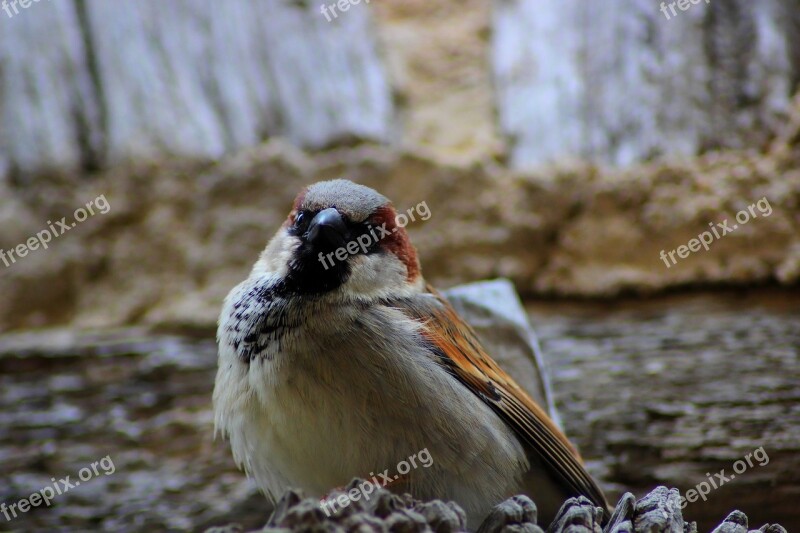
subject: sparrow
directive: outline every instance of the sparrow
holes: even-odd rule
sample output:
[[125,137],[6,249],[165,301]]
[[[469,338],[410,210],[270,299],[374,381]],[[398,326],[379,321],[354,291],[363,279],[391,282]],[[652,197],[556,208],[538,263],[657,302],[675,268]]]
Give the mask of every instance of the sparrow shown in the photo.
[[597,506],[609,509],[602,490],[587,472],[575,447],[539,405],[490,357],[472,329],[423,278],[417,254],[389,199],[370,188],[342,179],[315,183],[299,193],[288,217],[260,255],[247,279],[231,290],[225,299],[218,325],[218,367],[213,395],[215,430],[229,440],[234,459],[273,502],[288,488],[298,488],[318,498],[358,477],[393,469],[398,462],[425,448],[433,459],[429,468],[414,468],[386,489],[410,493],[414,498],[453,500],[463,507],[472,526],[480,523],[494,505],[515,494],[526,494],[536,503],[540,519],[549,524],[567,497],[585,496]]

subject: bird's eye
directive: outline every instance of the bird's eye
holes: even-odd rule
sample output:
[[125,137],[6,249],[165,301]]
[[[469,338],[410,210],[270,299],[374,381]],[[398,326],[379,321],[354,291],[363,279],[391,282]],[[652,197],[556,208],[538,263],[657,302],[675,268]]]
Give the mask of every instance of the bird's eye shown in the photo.
[[301,211],[295,217],[295,225],[296,227],[300,227],[302,225],[305,218],[305,212]]

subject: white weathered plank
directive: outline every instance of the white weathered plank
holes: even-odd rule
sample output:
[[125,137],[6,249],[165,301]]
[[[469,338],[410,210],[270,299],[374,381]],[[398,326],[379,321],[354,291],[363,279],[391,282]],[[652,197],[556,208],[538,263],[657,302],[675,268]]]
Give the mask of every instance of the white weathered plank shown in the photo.
[[26,169],[66,166],[76,167],[100,148],[100,111],[86,61],[87,57],[76,12],[71,2],[57,1],[46,3],[33,4],[10,17],[4,11],[0,11],[0,177],[11,167]]
[[526,0],[499,0],[495,2],[492,58],[501,130],[510,141],[511,163],[518,168],[578,158],[621,165],[661,156],[689,156],[717,147],[739,148],[763,146],[780,127],[790,107],[797,66],[792,64],[792,54],[797,54],[797,27],[787,22],[797,16],[790,0],[687,2],[689,8],[667,18],[653,0],[607,0],[602,2]]
[[217,158],[226,151],[255,144],[270,136],[284,136],[300,146],[316,148],[353,138],[388,140],[392,115],[391,91],[385,79],[370,28],[371,22],[368,5],[357,5],[329,23],[319,11],[319,6],[286,0],[235,0],[212,4],[198,0],[115,0],[62,1],[38,4],[4,22],[0,38],[0,62],[2,101],[0,153],[8,166],[29,173],[52,165],[72,169],[88,159],[112,163],[134,158],[152,158],[167,154]]

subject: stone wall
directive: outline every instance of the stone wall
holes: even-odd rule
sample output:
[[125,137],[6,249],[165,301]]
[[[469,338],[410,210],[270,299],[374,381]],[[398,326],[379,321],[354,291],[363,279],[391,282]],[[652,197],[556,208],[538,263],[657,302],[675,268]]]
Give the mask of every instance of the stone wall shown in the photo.
[[[800,200],[800,158],[795,136],[789,135],[765,155],[741,152],[708,155],[687,163],[641,165],[620,172],[586,165],[524,174],[507,171],[490,161],[458,166],[430,157],[370,145],[310,155],[277,141],[212,162],[169,161],[158,164],[120,167],[79,181],[52,177],[23,188],[4,185],[0,203],[0,248],[8,251],[65,216],[70,220],[74,211],[102,194],[110,206],[106,214],[96,213],[41,248],[0,267],[0,322],[4,329],[68,323],[83,327],[138,323],[206,326],[215,322],[222,298],[232,286],[245,277],[261,249],[282,223],[298,190],[317,180],[344,176],[379,189],[404,210],[424,201],[432,212],[429,220],[410,223],[408,229],[420,251],[424,275],[438,285],[502,276],[511,278],[523,295],[605,297],[627,292],[645,293],[700,284],[796,283],[800,274],[800,238],[798,212]],[[683,259],[673,252],[674,264],[659,257],[662,249],[666,254],[727,219],[732,231]],[[734,230],[736,212],[764,199],[771,207]]]

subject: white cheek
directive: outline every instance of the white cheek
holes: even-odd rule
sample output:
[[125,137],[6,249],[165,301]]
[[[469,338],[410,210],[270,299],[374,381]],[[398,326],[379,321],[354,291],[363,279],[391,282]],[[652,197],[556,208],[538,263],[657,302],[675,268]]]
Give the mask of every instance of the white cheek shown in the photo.
[[407,270],[405,265],[395,256],[391,254],[358,255],[350,259],[351,273],[345,285],[348,291],[361,295],[374,295],[389,291],[394,291],[407,285]]
[[285,229],[282,227],[270,241],[262,253],[253,268],[253,274],[265,274],[270,273],[282,278],[286,276],[288,272],[288,265],[296,250],[301,244],[300,238],[289,235]]

